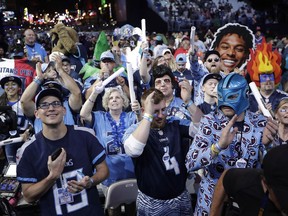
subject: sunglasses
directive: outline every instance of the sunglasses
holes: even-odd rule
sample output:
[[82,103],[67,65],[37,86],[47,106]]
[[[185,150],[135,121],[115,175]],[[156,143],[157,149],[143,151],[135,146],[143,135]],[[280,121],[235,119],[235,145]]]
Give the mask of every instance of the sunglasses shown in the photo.
[[157,80],[155,81],[155,85],[158,86],[164,84],[170,84],[171,82],[171,80],[167,78],[168,79],[163,79]]
[[214,60],[214,62],[219,62],[220,59],[219,58],[215,58],[215,59],[207,59],[207,63],[208,62],[210,63]]
[[110,59],[106,58],[108,59],[103,59],[102,62],[105,63],[113,63],[115,62],[111,59]]

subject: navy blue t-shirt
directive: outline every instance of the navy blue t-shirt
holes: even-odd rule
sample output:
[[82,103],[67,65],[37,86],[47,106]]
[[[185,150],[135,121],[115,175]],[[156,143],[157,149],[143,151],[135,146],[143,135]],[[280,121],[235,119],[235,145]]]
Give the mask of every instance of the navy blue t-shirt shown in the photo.
[[105,159],[105,151],[95,136],[93,130],[87,128],[75,126],[67,126],[68,131],[64,137],[58,140],[53,141],[47,139],[43,136],[42,131],[35,135],[30,145],[27,146],[24,151],[17,168],[17,180],[22,183],[35,183],[39,182],[48,176],[49,172],[47,166],[48,156],[52,154],[56,149],[60,147],[64,148],[67,154],[66,164],[60,178],[55,183],[39,200],[41,212],[41,215],[45,216],[56,215],[79,215],[103,215],[103,210],[100,203],[97,188],[93,187],[83,190],[79,193],[73,195],[74,202],[60,205],[58,193],[58,190],[66,187],[67,181],[72,180],[80,181],[83,177],[77,175],[77,171],[81,171],[85,175],[92,176],[94,171],[94,167]]

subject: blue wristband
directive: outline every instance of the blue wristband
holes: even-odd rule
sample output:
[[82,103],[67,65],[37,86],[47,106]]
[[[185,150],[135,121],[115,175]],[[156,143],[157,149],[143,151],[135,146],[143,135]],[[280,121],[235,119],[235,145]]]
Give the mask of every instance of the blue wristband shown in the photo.
[[221,148],[218,142],[216,142],[215,145],[216,149],[220,151],[227,149],[225,148]]
[[185,105],[185,107],[186,109],[192,105],[193,103],[193,101],[191,99],[188,103],[188,104]]

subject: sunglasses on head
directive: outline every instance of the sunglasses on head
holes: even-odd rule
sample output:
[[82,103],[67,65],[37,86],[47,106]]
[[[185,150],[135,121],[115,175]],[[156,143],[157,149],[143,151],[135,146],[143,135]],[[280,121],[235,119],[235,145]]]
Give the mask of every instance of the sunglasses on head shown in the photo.
[[219,62],[220,59],[218,58],[214,58],[216,59],[209,58],[211,59],[207,59],[207,62],[211,63],[214,59],[214,62]]

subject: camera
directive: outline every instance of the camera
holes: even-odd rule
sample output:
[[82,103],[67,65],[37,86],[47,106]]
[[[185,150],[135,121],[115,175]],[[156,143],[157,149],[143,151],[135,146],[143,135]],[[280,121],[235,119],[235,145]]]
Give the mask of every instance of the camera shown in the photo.
[[0,106],[0,140],[2,140],[6,139],[12,135],[15,135],[17,132],[17,116],[15,112],[13,111],[11,106]]

